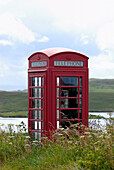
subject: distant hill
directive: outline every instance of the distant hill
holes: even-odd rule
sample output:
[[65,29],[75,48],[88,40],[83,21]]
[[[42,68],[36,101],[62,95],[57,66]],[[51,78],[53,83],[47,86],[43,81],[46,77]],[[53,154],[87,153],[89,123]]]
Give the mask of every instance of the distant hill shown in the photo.
[[27,98],[28,94],[25,92],[20,92],[22,91],[14,92],[0,91],[0,113],[3,112],[13,112],[11,111],[15,112],[22,111],[27,111],[28,97]]
[[89,82],[89,110],[92,111],[114,111],[114,79],[90,79]]
[[[114,79],[90,79],[89,84],[89,110],[92,111],[114,111]],[[27,111],[28,103],[28,97],[27,90],[22,90],[24,91],[17,91],[12,92],[0,91],[0,113],[7,112],[16,112]]]
[[89,81],[90,91],[99,91],[100,88],[100,91],[107,92],[107,91],[111,91],[112,92],[113,91],[114,93],[114,79],[90,79]]

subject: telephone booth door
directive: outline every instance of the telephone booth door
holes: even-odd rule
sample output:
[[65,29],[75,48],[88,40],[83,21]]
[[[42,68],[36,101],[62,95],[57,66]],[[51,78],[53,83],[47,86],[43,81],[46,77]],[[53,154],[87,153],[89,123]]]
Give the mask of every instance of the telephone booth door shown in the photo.
[[45,80],[46,76],[45,73],[29,73],[29,77],[28,78],[29,82],[28,93],[28,99],[29,117],[28,125],[29,129],[29,134],[30,132],[33,139],[34,140],[38,139],[38,141],[41,141],[41,139],[45,134],[45,130],[46,124],[45,126],[46,121],[45,108],[45,98],[46,94],[45,89]]
[[70,74],[65,73],[62,75],[59,74],[55,76],[56,80],[56,118],[57,128],[61,127],[66,128],[70,126],[72,124],[77,124],[78,122],[78,127],[76,128],[80,131],[82,131],[81,126],[80,126],[82,123],[86,125],[87,125],[85,111],[84,113],[85,105],[85,90],[86,86],[84,76],[85,78],[84,74],[74,73]]

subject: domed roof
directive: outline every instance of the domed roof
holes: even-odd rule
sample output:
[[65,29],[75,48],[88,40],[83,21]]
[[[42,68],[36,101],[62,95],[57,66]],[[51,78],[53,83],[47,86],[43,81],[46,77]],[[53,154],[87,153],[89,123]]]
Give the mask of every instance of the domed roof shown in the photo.
[[49,57],[50,57],[55,54],[57,54],[63,52],[76,52],[76,51],[66,48],[47,48],[49,49],[45,49],[41,51],[39,51],[45,54]]
[[47,55],[48,58],[49,56],[49,58],[54,55],[57,54],[66,52],[70,52],[81,55],[86,58],[88,59],[89,58],[85,55],[78,52],[77,51],[66,48],[63,48],[57,47],[55,48],[50,48],[39,51],[31,55],[28,59],[29,59],[35,54],[41,53]]

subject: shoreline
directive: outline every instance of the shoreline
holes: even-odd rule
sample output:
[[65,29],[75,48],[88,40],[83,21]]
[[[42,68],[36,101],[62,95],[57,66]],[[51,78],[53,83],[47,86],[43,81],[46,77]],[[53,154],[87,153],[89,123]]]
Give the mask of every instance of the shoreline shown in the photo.
[[[14,115],[14,112],[12,116],[11,114],[10,116],[11,112],[5,112],[3,113],[4,112],[0,113],[0,117],[5,118],[28,118],[28,114],[26,115],[25,115],[18,114],[18,111],[16,115],[16,111]],[[89,113],[114,113],[114,111],[89,111]],[[6,115],[4,114],[7,113]],[[9,113],[9,114],[8,115],[8,113]]]

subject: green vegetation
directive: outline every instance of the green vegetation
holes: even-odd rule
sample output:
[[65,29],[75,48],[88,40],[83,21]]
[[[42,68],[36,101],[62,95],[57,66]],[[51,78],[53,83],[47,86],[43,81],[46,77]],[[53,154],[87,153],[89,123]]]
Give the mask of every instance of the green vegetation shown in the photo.
[[[83,125],[82,128],[85,128],[85,134],[81,134],[76,130],[78,125],[72,125],[67,129],[62,128],[57,132],[52,133],[51,140],[46,137],[42,138],[42,143],[38,143],[38,141],[32,141],[26,132],[26,128],[22,122],[18,127],[18,133],[12,133],[13,125],[9,125],[9,134],[2,131],[0,133],[0,169],[4,170],[8,169],[17,170],[21,169],[36,170],[41,170],[52,169],[57,170],[62,169],[66,169],[89,170],[87,169],[94,170],[102,169],[105,170],[113,170],[113,154],[112,137],[113,129],[111,121],[107,126],[105,131],[86,128]],[[25,133],[21,132],[25,130]]]
[[18,112],[8,112],[0,113],[0,117],[28,117],[28,112],[26,111],[20,111]]
[[[89,111],[114,111],[114,79],[104,80],[100,79],[90,79],[89,84]],[[27,90],[23,90],[25,91],[12,92],[0,91],[0,116],[11,116],[16,117],[20,116],[23,117],[23,116],[27,117],[27,107],[28,103]]]
[[89,111],[114,111],[114,101],[113,103],[114,99],[114,79],[90,79],[89,84]]
[[27,115],[28,111],[27,113],[28,101],[27,92],[12,92],[0,91],[0,116],[3,117],[1,116],[8,117],[6,116],[11,117],[9,116],[16,117],[27,117],[28,113]]

